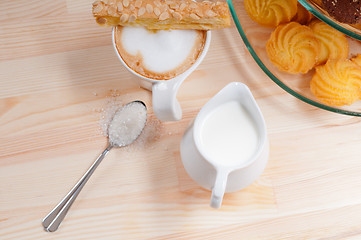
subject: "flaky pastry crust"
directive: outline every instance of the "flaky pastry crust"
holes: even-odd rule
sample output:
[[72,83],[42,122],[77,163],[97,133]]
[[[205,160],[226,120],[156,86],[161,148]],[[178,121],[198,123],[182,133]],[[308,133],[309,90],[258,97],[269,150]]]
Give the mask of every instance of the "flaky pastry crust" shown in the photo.
[[228,7],[225,2],[211,2],[209,1],[197,2],[190,0],[102,0],[93,2],[93,14],[97,21],[100,25],[111,26],[121,25],[124,26],[143,26],[149,29],[161,30],[164,29],[188,29],[207,30],[225,28],[230,26],[231,22]]

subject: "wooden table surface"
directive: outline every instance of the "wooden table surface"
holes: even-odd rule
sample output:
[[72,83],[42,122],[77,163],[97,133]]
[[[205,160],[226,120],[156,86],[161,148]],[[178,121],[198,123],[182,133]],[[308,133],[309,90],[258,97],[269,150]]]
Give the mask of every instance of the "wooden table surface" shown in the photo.
[[[0,139],[0,239],[88,239],[282,239],[361,239],[361,118],[340,115],[315,108],[295,99],[277,86],[259,69],[242,42],[235,28],[214,31],[210,49],[202,64],[181,86],[178,97],[184,112],[183,119],[178,122],[158,122],[154,116],[151,106],[151,93],[139,87],[130,73],[121,66],[111,46],[111,29],[97,26],[91,14],[91,0],[44,0],[40,1],[2,0],[0,4]],[[188,177],[181,163],[179,145],[183,132],[202,106],[223,87],[234,80],[247,84],[253,93],[265,117],[270,143],[270,157],[266,170],[256,182],[242,191],[226,195],[221,210],[214,210],[209,207],[210,192],[201,188]],[[125,103],[139,98],[148,104],[149,123],[141,140],[128,147],[111,151],[84,188],[57,232],[48,234],[42,229],[41,220],[65,195],[106,146],[106,140],[100,128],[103,111],[113,104]]]

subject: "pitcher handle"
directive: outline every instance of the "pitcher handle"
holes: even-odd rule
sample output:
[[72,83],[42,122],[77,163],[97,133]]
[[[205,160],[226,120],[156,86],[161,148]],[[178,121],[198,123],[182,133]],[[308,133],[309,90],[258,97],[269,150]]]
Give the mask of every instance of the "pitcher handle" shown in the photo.
[[212,187],[212,192],[210,206],[213,208],[217,209],[221,207],[222,202],[226,187],[228,176],[229,173],[227,171],[221,170],[223,171],[217,171],[217,173],[215,183],[213,189]]
[[180,105],[176,97],[178,92],[179,87],[186,77],[185,75],[181,75],[171,80],[166,80],[159,82],[153,84],[152,88],[152,92],[153,110],[157,118],[162,121],[179,121],[182,117],[182,110]]

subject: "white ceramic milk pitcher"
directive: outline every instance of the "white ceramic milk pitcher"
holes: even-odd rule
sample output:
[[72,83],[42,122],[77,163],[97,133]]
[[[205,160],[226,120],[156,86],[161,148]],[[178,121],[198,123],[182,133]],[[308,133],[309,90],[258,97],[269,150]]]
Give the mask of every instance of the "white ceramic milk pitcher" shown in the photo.
[[[182,161],[189,176],[201,186],[212,191],[211,201],[210,206],[218,209],[221,205],[224,193],[237,191],[246,187],[256,180],[262,173],[267,163],[269,151],[269,146],[267,138],[265,122],[261,112],[255,100],[247,86],[238,82],[234,82],[229,84],[211,99],[201,110],[193,122],[184,134],[182,139],[180,148]],[[245,138],[238,134],[233,139],[240,137],[240,141],[228,142],[223,135],[226,131],[233,132],[232,128],[233,124],[241,130],[240,134],[249,134]],[[244,110],[236,116],[236,111],[227,109],[232,105]],[[237,154],[238,149],[233,149],[235,154],[227,149],[232,146],[238,146],[241,152]],[[223,150],[218,148],[223,148],[226,152],[217,157],[217,150]],[[225,131],[221,128],[223,123],[221,119],[225,119]],[[234,129],[234,134],[238,133],[238,129]],[[219,119],[220,122],[215,121],[211,119]],[[207,145],[207,141],[214,145]],[[244,113],[244,120],[241,119],[242,115]],[[212,140],[212,135],[217,137]],[[236,124],[243,124],[241,127]],[[233,158],[230,162],[228,158]]]

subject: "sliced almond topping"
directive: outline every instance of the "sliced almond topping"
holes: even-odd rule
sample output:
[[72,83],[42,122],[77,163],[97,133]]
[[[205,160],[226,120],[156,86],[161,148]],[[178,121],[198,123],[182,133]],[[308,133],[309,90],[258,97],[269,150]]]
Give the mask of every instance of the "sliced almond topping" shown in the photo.
[[93,13],[96,14],[100,13],[103,9],[104,8],[102,4],[100,4],[96,6],[93,8]]
[[123,5],[124,7],[128,7],[130,3],[129,0],[123,0]]
[[143,0],[136,0],[135,3],[135,7],[140,8],[141,7],[143,2],[141,1]]
[[169,8],[167,4],[163,4],[160,6],[161,12],[164,12],[169,10]]
[[191,12],[190,17],[195,20],[199,20],[200,18],[200,17],[193,13],[192,14]]
[[193,2],[194,3],[192,3],[188,6],[193,9],[198,8],[197,4]]
[[131,14],[129,18],[129,22],[134,22],[137,18],[138,17],[134,14]]
[[142,16],[146,11],[147,10],[143,7],[141,7],[138,12],[138,16]]
[[195,12],[195,14],[199,16],[199,17],[203,17],[204,16],[202,11],[200,9],[196,9]]
[[157,16],[159,16],[161,13],[159,8],[155,7],[154,10],[154,14]]
[[175,19],[180,20],[182,19],[182,15],[181,14],[177,12],[173,12],[172,15]]
[[159,20],[162,21],[168,19],[170,16],[168,12],[164,12],[159,16]]
[[160,7],[162,5],[160,1],[158,0],[154,0],[153,4],[154,3],[157,7]]
[[171,9],[175,9],[175,10],[179,8],[179,5],[178,4],[173,2],[174,3],[169,4],[169,6]]
[[120,22],[124,23],[124,22],[128,21],[129,17],[129,15],[125,13],[126,14],[123,14],[120,18]]
[[114,0],[108,0],[108,6],[115,6],[116,5],[116,1]]
[[117,5],[118,11],[121,11],[119,12],[123,11],[123,6],[122,2],[118,2]]
[[210,17],[214,17],[218,15],[213,11],[211,10],[207,10],[206,12],[206,16]]
[[136,7],[132,4],[129,5],[129,10],[132,12],[134,12],[135,8]]
[[183,3],[182,3],[179,8],[180,11],[183,11],[187,6],[187,4]]
[[117,10],[115,6],[109,6],[107,11],[109,15],[114,17],[117,16]]
[[102,25],[106,23],[108,21],[104,18],[97,18],[96,21],[97,23]]
[[103,0],[101,1],[105,4],[108,4],[108,0]]
[[99,4],[100,2],[101,1],[96,1],[91,4],[94,6],[95,6]]
[[150,4],[146,4],[146,9],[149,14],[153,13],[153,6]]

